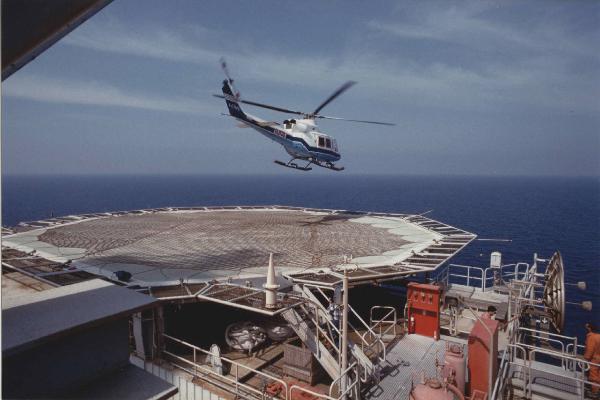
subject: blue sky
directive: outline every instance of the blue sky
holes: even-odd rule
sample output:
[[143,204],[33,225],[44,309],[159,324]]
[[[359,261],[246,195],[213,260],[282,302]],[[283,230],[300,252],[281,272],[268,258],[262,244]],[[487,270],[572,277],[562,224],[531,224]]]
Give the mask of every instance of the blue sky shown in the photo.
[[[359,83],[323,110],[324,115],[396,122],[398,126],[389,127],[330,121],[319,122],[321,129],[339,139],[345,173],[376,174],[590,175],[600,174],[600,2],[460,2],[232,1],[148,1],[116,0],[2,84],[2,172],[9,174],[165,174],[216,173],[299,174],[272,164],[273,159],[288,160],[282,148],[249,129],[239,129],[231,119],[220,115],[227,108],[210,93],[219,93],[222,76],[218,60],[224,56],[244,98],[310,112],[346,79]],[[272,120],[283,120],[285,115],[249,107],[248,112]]]

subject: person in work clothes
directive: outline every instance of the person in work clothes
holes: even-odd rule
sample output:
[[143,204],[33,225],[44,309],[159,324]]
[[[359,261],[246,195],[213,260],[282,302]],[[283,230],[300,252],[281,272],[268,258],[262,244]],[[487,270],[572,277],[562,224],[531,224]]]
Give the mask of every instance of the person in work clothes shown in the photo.
[[[588,361],[596,364],[600,364],[600,334],[598,333],[595,325],[591,323],[587,323],[585,326],[587,332],[586,337],[584,358]],[[591,364],[588,374],[588,380],[598,385],[600,385],[600,367]],[[594,398],[600,398],[600,386],[592,385],[591,386],[591,391]]]
[[[340,306],[333,301],[329,303],[328,311],[331,317],[333,324],[338,330],[340,329],[340,325],[341,313]],[[339,349],[340,344],[339,343],[339,336],[337,332],[333,330],[332,331],[333,342],[337,344]]]

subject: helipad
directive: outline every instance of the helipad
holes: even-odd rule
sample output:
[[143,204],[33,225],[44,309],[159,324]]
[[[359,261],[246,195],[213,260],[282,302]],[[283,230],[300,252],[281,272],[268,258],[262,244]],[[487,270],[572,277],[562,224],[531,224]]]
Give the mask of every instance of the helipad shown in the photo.
[[270,252],[274,254],[275,263],[280,272],[302,278],[324,269],[334,269],[347,265],[353,265],[363,270],[387,268],[385,274],[397,267],[432,269],[444,262],[472,240],[474,235],[454,227],[417,215],[370,213],[271,206],[273,207],[209,207],[157,209],[73,216],[21,224],[21,232],[3,236],[3,246],[9,247],[59,262],[71,261],[71,265],[88,272],[113,277],[116,271],[124,270],[132,273],[134,282],[152,285],[165,284],[180,280],[201,282],[216,279],[248,279],[264,275]]

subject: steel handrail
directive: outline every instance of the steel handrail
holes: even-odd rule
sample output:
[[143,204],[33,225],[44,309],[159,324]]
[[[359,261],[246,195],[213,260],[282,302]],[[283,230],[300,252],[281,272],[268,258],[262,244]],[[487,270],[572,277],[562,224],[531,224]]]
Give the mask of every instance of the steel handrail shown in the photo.
[[[371,349],[377,343],[381,348],[381,353],[383,353],[383,357],[379,356],[379,352],[377,352],[377,358],[381,361],[385,361],[387,358],[387,352],[385,346],[385,344],[377,334],[360,316],[357,312],[351,309],[354,314],[367,329],[366,332],[361,335],[359,334],[362,343],[367,343],[367,348]],[[370,344],[366,337],[369,333],[374,339]]]
[[[528,263],[520,262],[518,263],[516,263],[514,267],[514,273],[518,278],[519,274],[522,274],[523,275],[523,279],[527,278],[530,274],[531,273],[530,271],[531,269],[529,264]],[[523,266],[525,267],[525,271],[523,272],[521,272],[520,267]]]
[[[450,264],[449,267],[450,268],[454,267],[466,269],[467,271],[467,275],[461,275],[449,272],[449,276],[466,278],[467,282],[467,286],[471,286],[470,284],[471,279],[482,281],[481,282],[480,286],[483,291],[484,289],[484,270],[483,268],[464,265],[456,264]],[[480,276],[471,276],[471,270],[475,270],[480,272]]]
[[290,398],[291,398],[294,391],[304,392],[321,399],[332,400],[339,400],[339,398],[337,399],[329,396],[325,394],[315,392],[295,384],[290,387],[289,395],[290,393]]
[[[343,371],[341,372],[339,377],[332,381],[329,388],[329,396],[333,396],[332,392],[335,385],[338,382],[345,376],[349,375],[349,373],[352,369],[358,365],[357,361],[355,361]],[[340,395],[340,397],[347,393],[347,391],[344,392],[344,393]]]
[[[383,335],[389,331],[389,326],[382,334],[381,328],[384,323],[389,324],[393,324],[392,326],[394,330],[394,335],[396,334],[397,314],[395,307],[389,306],[373,306],[370,310],[370,324],[373,328],[380,324],[379,335]],[[373,320],[373,311],[377,309],[382,309],[384,310],[389,309],[390,311],[378,320]],[[386,320],[386,318],[391,315],[393,315],[393,320]],[[372,325],[374,321],[377,324]]]
[[[320,327],[319,318],[319,313],[318,315],[319,310],[317,306],[313,304],[317,312],[314,319],[309,312],[306,313],[308,317],[315,326],[315,335],[318,342],[321,336],[320,333],[322,332],[323,336],[336,352],[339,361],[340,349],[339,345],[335,344],[333,340],[331,340],[327,334],[327,332]],[[329,326],[334,328],[339,335],[340,331],[333,324],[328,318],[323,318]],[[320,358],[320,349],[318,344],[316,348],[317,353],[316,356]]]
[[[193,370],[181,365],[176,365],[176,368],[189,373],[190,375],[195,376],[199,378],[204,380],[210,384],[215,386],[225,391],[229,392],[234,390],[226,385],[229,385],[228,381],[221,381],[217,379],[209,378],[207,374],[201,376],[197,376],[197,367]],[[247,385],[242,384],[242,388],[252,391],[252,389],[256,390],[255,388],[247,387]],[[150,363],[152,371],[152,374],[157,375],[154,371],[155,363]],[[239,388],[236,384],[235,390],[235,394],[239,396],[240,392]],[[144,365],[146,365],[147,361],[144,361]],[[265,397],[261,394],[261,399]],[[178,358],[178,356],[174,356],[172,357]],[[158,372],[160,373],[160,369]]]
[[[530,352],[530,360],[531,358],[531,353],[540,353],[549,355],[558,358],[563,358],[580,364],[584,364],[588,367],[591,366],[595,366],[600,367],[600,363],[594,363],[583,358],[575,357],[566,354],[562,354],[549,350],[542,349],[538,348]],[[581,367],[583,372],[585,367]],[[531,360],[534,361],[536,360]]]
[[[520,342],[518,344],[528,349],[534,350],[538,350],[538,349],[542,350],[546,350],[548,349],[544,349],[538,346],[533,345]],[[563,350],[559,351],[557,350],[547,350],[550,352],[557,355],[568,354]],[[547,339],[553,341],[561,343],[559,341],[552,339]]]
[[[518,327],[517,329],[518,331],[531,332],[533,333],[532,338],[551,342],[560,344],[561,352],[566,354],[570,354],[570,347],[578,346],[577,341],[577,337],[573,337],[550,332],[544,332],[534,329],[523,327]],[[563,341],[558,339],[543,337],[539,335],[541,334],[570,341],[565,348],[565,345]],[[562,366],[569,366],[569,362],[565,364],[563,361]],[[532,346],[536,348],[541,348],[538,346]],[[572,353],[575,355],[577,353]]]
[[[342,335],[340,329],[336,327],[330,319],[328,314],[321,309],[318,304],[310,299],[303,297],[299,298],[303,300],[313,306],[316,311],[315,316],[316,318],[311,317],[310,312],[306,313],[315,326],[316,334],[317,332],[317,340],[319,337],[318,332],[323,332],[323,335],[329,343],[337,353],[339,358],[340,350],[339,345],[337,345],[332,341],[324,330],[320,326],[319,319],[320,317],[324,320],[330,330],[332,328],[338,335]],[[316,350],[319,351],[318,345]],[[318,313],[322,313],[322,315]]]
[[[328,313],[324,311],[322,305],[318,305],[310,299],[306,299],[309,303],[313,305],[315,312],[315,319],[307,312],[308,316],[315,325],[316,335],[317,333],[317,339],[320,337],[318,333],[322,332],[324,337],[338,354],[338,359],[341,352],[340,346],[335,344],[329,337],[325,331],[320,327],[319,320],[320,316],[327,323],[330,328],[333,328],[341,337],[341,332],[332,322]],[[348,307],[368,329],[365,322],[360,317],[352,307],[349,304]],[[364,339],[354,327],[349,324],[351,327],[364,342]],[[365,368],[365,383],[368,379],[368,372]],[[367,341],[368,348],[372,347],[376,342],[369,344]],[[385,353],[385,347],[382,341],[380,341],[383,349]],[[364,354],[364,343],[361,343],[361,347]],[[318,346],[316,351],[319,351]]]
[[499,374],[494,385],[492,393],[490,397],[491,400],[495,400],[498,393],[502,391],[504,387],[506,376],[505,376],[509,371],[508,365],[509,366],[511,362],[507,361],[509,352],[508,350],[504,350],[500,365],[498,369],[499,370]]
[[[210,375],[213,375],[217,377],[234,385],[237,394],[239,390],[239,386],[241,386],[247,390],[255,393],[260,396],[264,396],[263,392],[247,384],[240,382],[237,377],[238,373],[236,364],[236,378],[231,378],[225,375],[221,375],[215,372],[211,369],[193,362],[175,354],[165,350],[163,353],[172,357],[182,362],[189,364],[194,367],[193,372],[186,368],[182,368],[176,365],[175,366],[193,374],[200,378],[203,378],[197,373],[198,369]],[[288,399],[287,388],[287,384],[282,380],[269,376],[269,378],[279,383],[283,384],[286,391],[285,399]],[[249,368],[248,369],[254,372],[261,372],[256,370]]]
[[[545,354],[554,357],[569,360],[580,365],[584,364],[588,367],[586,368],[582,366],[580,371],[571,371],[576,373],[580,372],[582,373],[586,371],[591,365],[595,366],[600,367],[600,364],[591,362],[584,359],[581,359],[562,354],[562,355],[555,352],[543,350],[544,349],[535,349],[530,351],[528,359],[530,371],[532,369],[531,364],[535,359],[534,355],[537,353]],[[572,379],[580,383],[581,395],[582,399],[584,394],[585,388],[585,384],[600,387],[600,383],[593,382],[586,379],[582,379],[577,377],[568,377],[568,379]],[[552,375],[559,376],[565,376],[556,372],[544,370],[544,372]],[[530,373],[528,382],[528,386],[531,392],[532,378]]]
[[[370,374],[369,371],[373,373],[375,372],[374,365],[370,358],[365,352],[365,343],[367,344],[366,349],[370,349],[378,342],[376,341],[369,344],[354,326],[348,321],[348,326],[351,327],[361,340],[361,351],[364,357],[368,359],[373,365],[373,369],[367,368],[363,368],[364,376],[360,378],[364,383],[368,382]],[[385,360],[380,357],[378,352],[376,352],[376,356],[379,362]],[[353,355],[358,362],[360,357],[360,356]],[[382,347],[385,352],[385,348],[382,344]]]
[[468,278],[472,280],[480,280],[484,279],[483,277],[468,275],[463,275],[455,273],[453,273],[449,275],[455,277],[457,277]]
[[[523,363],[522,367],[526,368],[527,380],[530,373],[529,367],[526,363],[525,357],[527,353],[525,348],[517,344],[507,344],[507,347],[512,351],[505,351],[502,358],[501,364],[499,368],[500,374],[501,375],[508,373],[509,369],[509,365],[515,364],[513,360],[514,356],[512,349],[522,350],[521,351],[523,354]],[[502,391],[504,387],[505,381],[500,375],[496,380],[490,399],[495,400],[498,393]],[[503,365],[505,365],[505,370],[503,370]],[[507,353],[510,360],[507,359]]]
[[585,346],[574,343],[568,343],[566,347],[566,353],[570,353],[570,348],[573,347],[572,355],[576,355],[578,354],[577,349],[585,349]]
[[[585,351],[585,346],[583,345],[579,345],[575,340],[575,343],[571,343],[567,344],[566,349],[566,353],[569,354],[570,352],[569,348],[573,347],[572,354],[575,357],[579,355],[579,349],[582,349],[583,351],[581,354],[582,356]],[[567,364],[570,368],[574,368],[574,362],[571,361],[571,364]]]
[[[162,352],[194,366],[194,368],[198,368],[209,373],[209,374],[214,375],[229,381],[234,381],[236,387],[240,384],[260,394],[263,394],[259,390],[238,381],[238,379],[234,379],[216,373],[211,369],[197,363],[196,360],[196,350],[207,355],[214,356],[212,353],[192,344],[163,333],[162,337],[168,339],[185,346],[192,348],[194,351],[193,356],[195,361],[191,361],[165,350]],[[219,356],[220,359],[231,364],[236,366],[236,378],[240,367],[264,377],[282,384],[285,389],[285,399],[288,400],[288,386],[286,382],[281,379],[272,376],[256,369],[244,365],[240,363],[222,356]]]
[[[500,270],[500,277],[514,277],[519,278],[521,275],[525,279],[534,273],[527,263],[518,263],[514,264],[506,264],[499,267],[492,267],[484,268],[458,264],[449,264],[448,267],[441,271],[437,276],[443,276],[448,285],[450,282],[450,277],[465,278],[467,286],[472,286],[470,281],[475,280],[480,282],[479,286],[484,292],[488,287],[488,281],[493,280],[494,276],[489,276],[488,271]],[[466,269],[466,275],[454,272],[452,272],[452,269],[459,269]],[[478,271],[479,275],[472,275],[471,271]],[[509,268],[513,268],[513,272],[505,272]],[[521,271],[522,267],[525,267],[525,272]]]
[[542,331],[530,328],[523,327],[519,327],[519,330],[527,331],[537,333],[541,333],[545,335],[548,335],[561,338],[564,339],[573,340],[576,344],[576,337],[573,337],[559,334],[555,333]]
[[[386,351],[384,342],[379,338],[377,336],[375,332],[371,328],[350,305],[348,305],[349,309],[354,315],[363,325],[368,330],[364,334],[360,335],[360,334],[355,328],[355,332],[358,333],[361,340],[361,349],[364,354],[365,344],[367,344],[367,349],[371,349],[375,344],[379,342],[382,349],[383,355],[383,359],[378,355],[377,357],[382,361],[386,359]],[[371,343],[368,342],[365,337],[370,331],[376,339]]]
[[[550,350],[558,352],[562,354],[566,353],[565,351],[565,347],[564,343],[557,339],[547,338],[537,338],[540,340],[547,341],[552,343],[556,343],[560,345],[560,351],[556,350]],[[543,347],[526,343],[520,341],[518,343],[531,348],[538,348],[542,349]]]
[[[387,357],[385,347],[382,337],[386,334],[393,329],[394,335],[396,337],[397,313],[395,307],[387,306],[373,306],[370,310],[370,328],[363,336],[367,335],[370,331],[374,336],[381,344],[384,354],[384,361]],[[373,309],[390,309],[390,311],[378,320],[373,320]],[[382,332],[381,329],[384,323],[391,325]],[[379,324],[379,335],[375,335],[375,329]],[[386,318],[391,315],[393,315],[393,320],[386,320]],[[372,325],[374,321],[377,324]]]

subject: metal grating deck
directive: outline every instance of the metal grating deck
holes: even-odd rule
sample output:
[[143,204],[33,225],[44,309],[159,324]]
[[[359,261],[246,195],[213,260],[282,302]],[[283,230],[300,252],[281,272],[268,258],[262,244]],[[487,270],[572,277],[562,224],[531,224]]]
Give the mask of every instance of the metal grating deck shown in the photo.
[[411,334],[403,337],[387,354],[387,365],[384,369],[383,374],[379,385],[372,387],[365,395],[366,399],[386,400],[403,399],[408,399],[412,386],[413,379],[415,384],[419,384],[421,377],[421,371],[425,372],[425,377],[436,377],[436,371],[435,362],[436,358],[443,362],[445,351],[446,341],[442,340],[436,341],[432,338]]
[[365,281],[391,279],[436,268],[474,239],[476,235],[422,216],[274,206],[229,207],[197,207],[153,209],[68,216],[20,224],[13,234],[5,232],[2,245],[27,253],[35,252],[39,256],[58,263],[72,262],[72,266],[90,273],[114,278],[114,273],[123,270],[132,274],[134,283],[146,286],[171,285],[183,280],[189,283],[207,282],[217,279],[233,279],[241,282],[264,275],[269,253],[274,253],[276,266],[284,277],[296,273],[311,274],[321,269],[336,268],[349,262],[361,268],[353,274],[352,280]]

